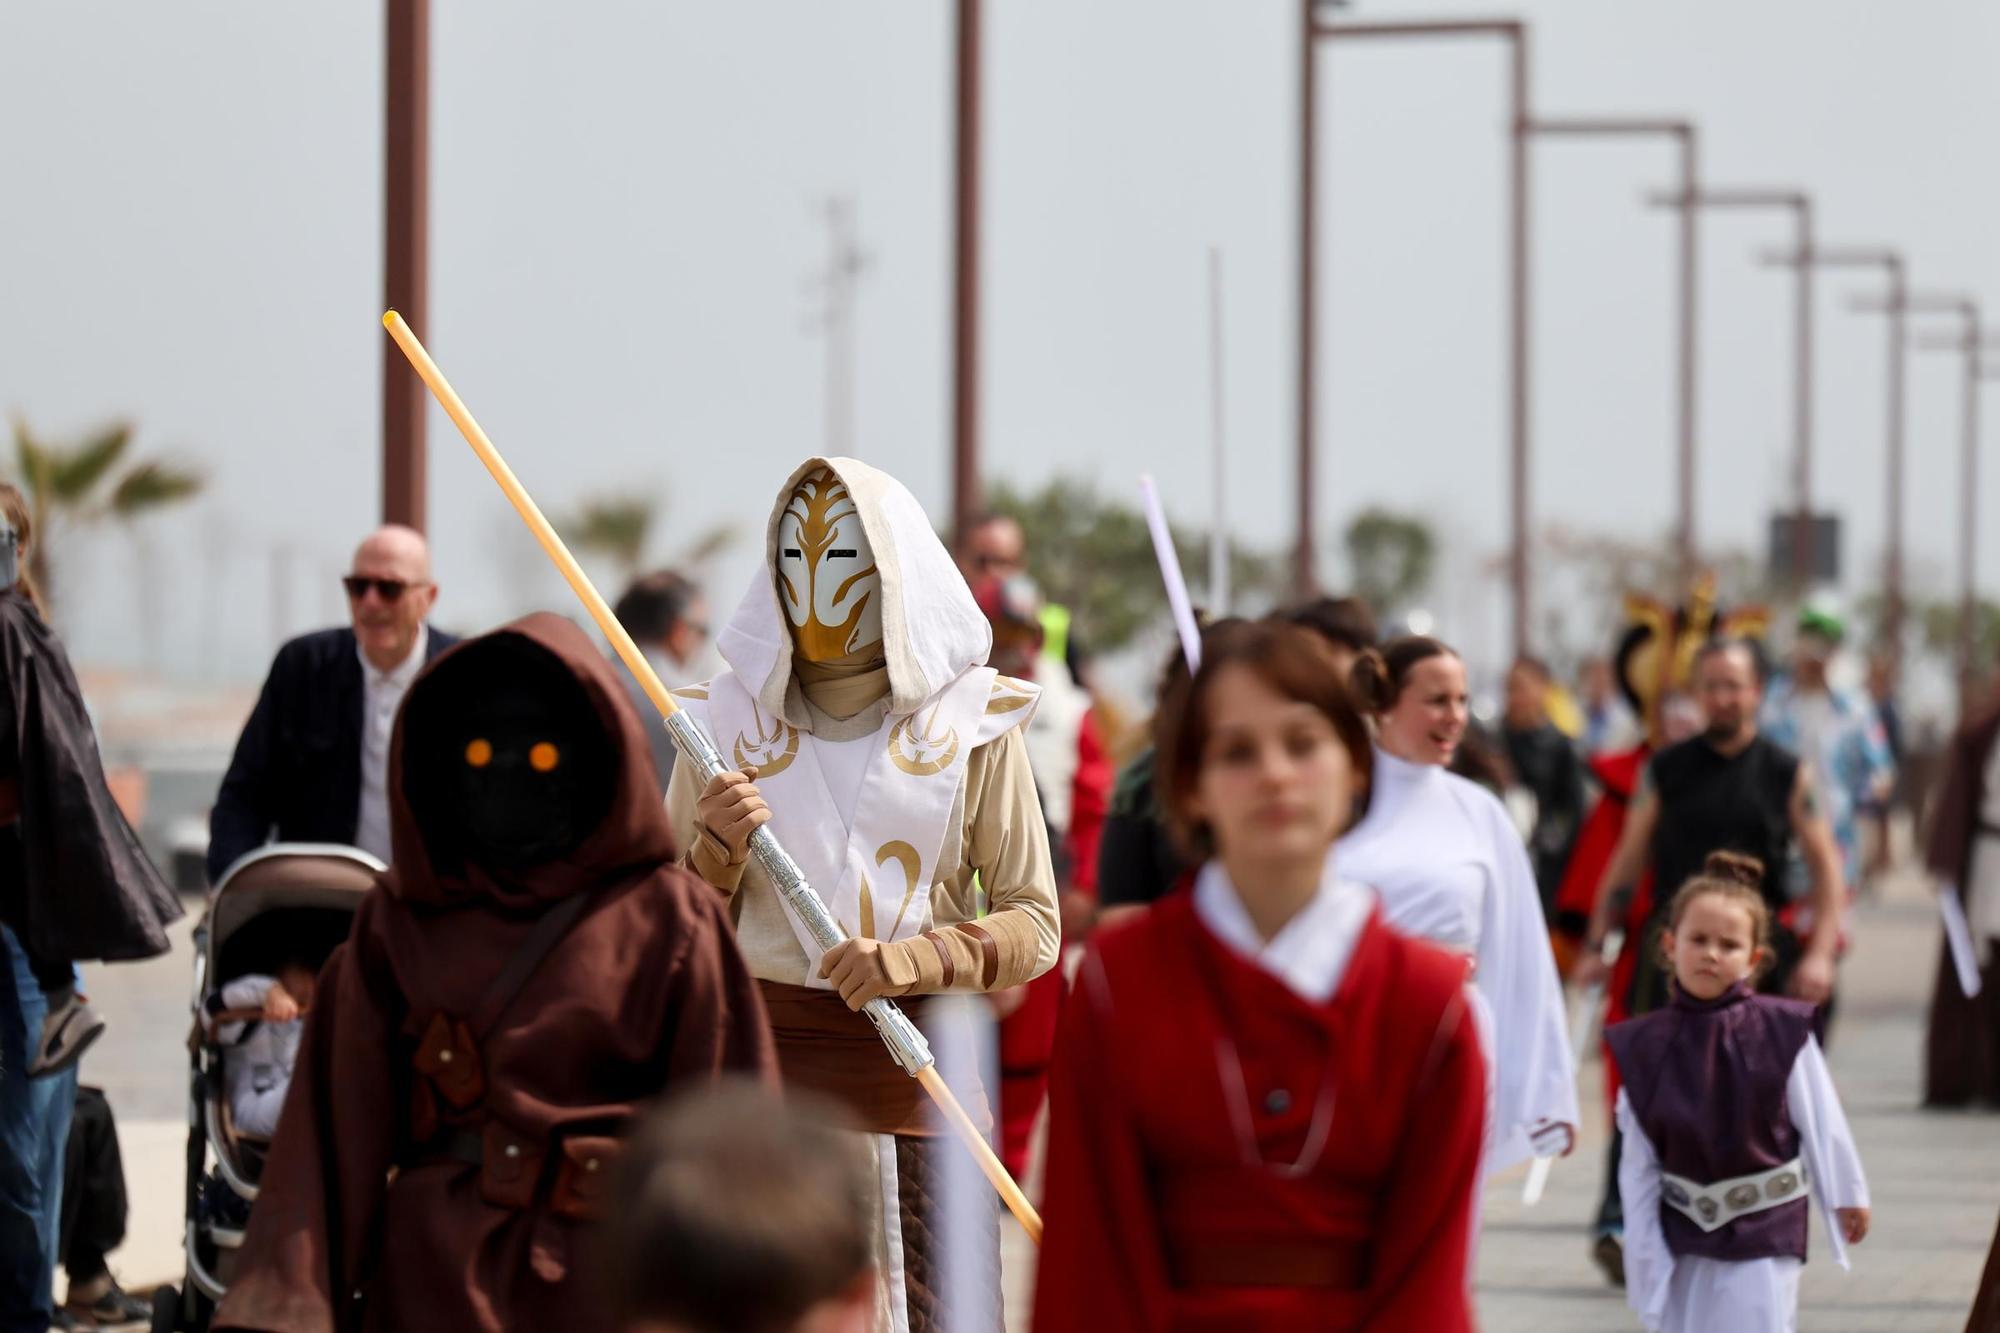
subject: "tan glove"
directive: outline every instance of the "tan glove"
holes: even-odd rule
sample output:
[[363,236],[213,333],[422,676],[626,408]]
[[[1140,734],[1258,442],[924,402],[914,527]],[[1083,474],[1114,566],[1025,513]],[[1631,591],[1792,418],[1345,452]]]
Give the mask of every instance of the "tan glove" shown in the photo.
[[831,981],[852,1009],[858,1009],[877,996],[925,995],[954,989],[988,991],[1021,985],[1034,976],[1034,926],[1022,912],[1004,909],[975,922],[940,928],[899,942],[850,939],[823,956],[818,975]]
[[741,772],[728,772],[716,775],[706,785],[696,803],[698,837],[689,857],[693,868],[714,886],[727,890],[736,888],[749,857],[748,844],[753,831],[771,819],[771,812],[754,785],[756,770],[753,766]]
[[928,950],[932,947],[922,936],[913,940],[885,942],[861,938],[850,938],[823,955],[819,969],[819,976],[830,981],[851,1010],[858,1011],[874,998],[895,997],[907,994],[918,978],[913,944]]

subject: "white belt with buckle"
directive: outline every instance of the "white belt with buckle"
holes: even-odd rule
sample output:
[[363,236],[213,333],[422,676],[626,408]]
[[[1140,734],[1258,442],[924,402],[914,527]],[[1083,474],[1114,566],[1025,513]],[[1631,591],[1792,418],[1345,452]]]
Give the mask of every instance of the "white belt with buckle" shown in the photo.
[[1742,1217],[1806,1197],[1809,1192],[1808,1173],[1799,1157],[1766,1171],[1705,1184],[1662,1171],[1662,1200],[1690,1219],[1705,1232],[1711,1232]]

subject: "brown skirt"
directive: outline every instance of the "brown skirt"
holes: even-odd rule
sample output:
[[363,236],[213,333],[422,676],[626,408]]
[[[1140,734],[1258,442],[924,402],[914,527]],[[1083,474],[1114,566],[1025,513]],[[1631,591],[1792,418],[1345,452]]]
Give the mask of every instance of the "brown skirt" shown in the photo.
[[[869,1132],[923,1138],[943,1136],[951,1131],[916,1079],[902,1072],[866,1015],[849,1009],[837,993],[760,979],[758,983],[767,1011],[785,1085],[812,1089],[845,1105]],[[970,1024],[927,997],[897,1002],[929,1039],[940,1070],[974,1123],[990,1133],[991,1116],[977,1067]]]
[[1926,1047],[1924,1104],[1935,1107],[1978,1106],[2000,1109],[2000,956],[1983,966],[1981,994],[1968,998],[1962,990],[1947,942],[1941,945],[1929,1017]]

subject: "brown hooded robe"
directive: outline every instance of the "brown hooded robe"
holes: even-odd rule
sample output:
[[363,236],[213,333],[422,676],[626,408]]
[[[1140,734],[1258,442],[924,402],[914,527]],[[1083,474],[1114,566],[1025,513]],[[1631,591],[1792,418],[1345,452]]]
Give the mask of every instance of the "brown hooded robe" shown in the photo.
[[[536,614],[441,656],[414,684],[395,725],[389,770],[394,864],[362,903],[349,941],[333,954],[322,975],[248,1234],[215,1327],[308,1333],[366,1329],[610,1329],[587,1269],[586,1227],[618,1134],[639,1104],[681,1081],[710,1079],[727,1070],[751,1071],[775,1084],[775,1058],[759,993],[734,945],[723,900],[696,876],[671,864],[676,852],[642,726],[612,669],[579,629],[553,614]],[[608,814],[569,856],[497,880],[477,867],[438,869],[406,790],[405,739],[409,717],[508,634],[543,648],[568,668],[610,736],[619,767]],[[457,1031],[549,905],[582,892],[596,897],[534,970],[481,1042]]]
[[[1961,987],[1948,942],[1941,943],[1927,1031],[1924,1104],[1931,1106],[2000,1105],[2000,949],[1982,968],[1981,994],[1968,998]],[[1985,802],[1985,771],[1993,745],[2000,740],[2000,711],[1962,725],[1950,742],[1946,775],[1932,810],[1926,860],[1929,869],[1970,907],[1973,850],[1978,837],[1995,835],[1983,827],[1981,812]],[[1975,949],[1985,949],[1985,942],[1974,940]]]

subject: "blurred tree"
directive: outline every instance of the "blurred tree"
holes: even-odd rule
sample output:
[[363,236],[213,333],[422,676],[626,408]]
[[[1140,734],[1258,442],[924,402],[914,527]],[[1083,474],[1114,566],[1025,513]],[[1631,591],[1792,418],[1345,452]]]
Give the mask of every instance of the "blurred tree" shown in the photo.
[[[568,543],[578,550],[597,553],[611,560],[625,580],[638,576],[645,564],[648,541],[654,531],[655,521],[665,504],[659,496],[626,491],[585,498],[574,514],[557,525]],[[699,569],[734,542],[736,534],[732,527],[724,523],[699,533],[669,559],[668,564],[687,573]]]
[[55,606],[51,555],[64,532],[106,520],[129,526],[148,515],[199,494],[206,480],[201,473],[153,458],[126,463],[134,428],[129,422],[116,422],[72,444],[60,444],[37,437],[23,420],[15,419],[14,430],[19,483],[29,503],[35,538],[30,550],[29,571],[49,608]]
[[1379,615],[1390,615],[1402,609],[1429,585],[1436,560],[1436,540],[1429,526],[1422,519],[1373,506],[1357,515],[1349,524],[1344,534],[1354,593],[1367,601]]
[[[1166,597],[1145,520],[1139,506],[1103,499],[1088,481],[1059,476],[1035,492],[1022,491],[1003,481],[988,485],[987,509],[1016,519],[1025,533],[1030,573],[1045,597],[1070,609],[1082,641],[1096,652],[1114,652],[1126,646],[1152,621],[1166,613]],[[1281,588],[1283,569],[1278,557],[1231,542],[1231,605],[1274,595]],[[1173,539],[1183,571],[1189,576],[1191,595],[1199,607],[1205,591],[1206,541],[1204,532],[1172,525]]]

